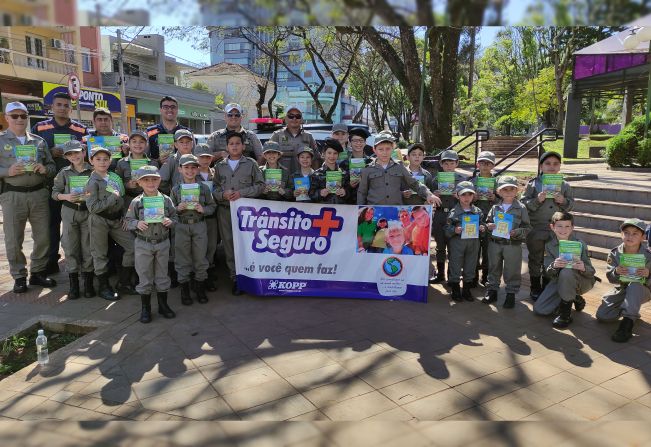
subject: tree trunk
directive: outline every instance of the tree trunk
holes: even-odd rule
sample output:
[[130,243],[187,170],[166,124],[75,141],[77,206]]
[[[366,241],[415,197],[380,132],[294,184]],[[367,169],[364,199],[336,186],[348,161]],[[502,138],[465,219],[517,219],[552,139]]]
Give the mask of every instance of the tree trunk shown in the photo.
[[565,112],[565,102],[563,96],[562,82],[564,73],[564,70],[560,75],[555,77],[556,95],[557,98],[558,112],[556,123],[556,128],[558,131],[559,135],[563,135],[564,120]]
[[[477,29],[473,26],[470,30],[470,57],[469,61],[468,84],[468,91],[467,98],[469,102],[472,97],[472,93],[474,81],[474,70],[475,56],[476,34]],[[473,125],[472,120],[470,114],[468,114],[465,124],[465,128],[461,134],[464,135],[472,129]]]
[[273,107],[273,103],[277,95],[277,60],[273,57],[273,75],[272,73],[273,81],[273,86],[274,90],[272,95],[269,99],[267,103],[270,117],[277,118],[278,114],[274,111]]
[[358,123],[360,122],[367,104],[367,99],[365,98],[360,108],[357,112],[353,118],[352,122],[354,123]]

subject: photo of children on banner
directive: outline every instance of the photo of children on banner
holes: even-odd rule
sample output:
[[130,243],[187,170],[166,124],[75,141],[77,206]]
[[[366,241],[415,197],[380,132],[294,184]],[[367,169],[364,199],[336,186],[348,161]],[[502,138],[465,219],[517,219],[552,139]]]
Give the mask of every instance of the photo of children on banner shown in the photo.
[[[413,207],[403,206],[387,206],[359,207],[358,216],[357,239],[357,253],[378,253],[429,256],[429,248],[431,216],[428,207],[418,205]],[[397,234],[398,229],[401,234]]]

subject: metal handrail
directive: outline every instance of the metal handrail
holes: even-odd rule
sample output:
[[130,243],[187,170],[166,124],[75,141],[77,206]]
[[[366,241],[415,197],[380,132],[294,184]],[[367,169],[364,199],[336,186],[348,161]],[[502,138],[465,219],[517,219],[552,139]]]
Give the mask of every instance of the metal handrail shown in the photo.
[[[545,128],[536,133],[505,156],[495,163],[494,167],[498,166],[512,155],[522,149],[534,140],[539,139],[537,143],[523,153],[505,167],[495,173],[495,177],[500,175],[535,149],[538,151],[538,160],[543,152],[544,148],[543,143],[551,141],[556,141],[558,138],[558,130],[555,128]],[[477,170],[476,167],[473,176]],[[553,135],[546,135],[550,133]]]
[[490,132],[486,129],[476,129],[456,142],[432,156],[424,157],[423,166],[434,164],[435,165],[439,160],[442,153],[447,150],[455,150],[455,148],[470,137],[475,137],[473,139],[460,149],[456,150],[457,154],[462,152],[469,147],[473,145],[475,146],[475,161],[479,151],[479,143],[482,141],[486,141],[490,139]]

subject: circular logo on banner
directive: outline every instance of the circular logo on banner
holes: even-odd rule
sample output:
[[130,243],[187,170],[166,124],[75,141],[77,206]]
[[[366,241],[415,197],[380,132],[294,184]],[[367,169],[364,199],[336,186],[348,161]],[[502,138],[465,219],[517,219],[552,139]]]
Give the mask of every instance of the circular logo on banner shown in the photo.
[[81,94],[81,83],[77,75],[73,73],[70,73],[68,79],[68,92],[72,100],[78,100]]
[[397,276],[401,273],[403,269],[403,265],[399,258],[395,257],[389,257],[384,260],[382,268],[385,274],[391,277]]

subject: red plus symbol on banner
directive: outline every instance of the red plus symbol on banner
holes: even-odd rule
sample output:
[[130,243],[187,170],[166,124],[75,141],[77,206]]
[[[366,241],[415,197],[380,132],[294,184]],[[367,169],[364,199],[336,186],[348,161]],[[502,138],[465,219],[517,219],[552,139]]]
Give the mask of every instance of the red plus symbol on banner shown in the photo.
[[313,227],[320,228],[320,236],[328,236],[331,230],[339,230],[342,223],[341,218],[337,218],[333,219],[333,211],[327,210],[323,212],[322,218],[318,218],[313,220]]

